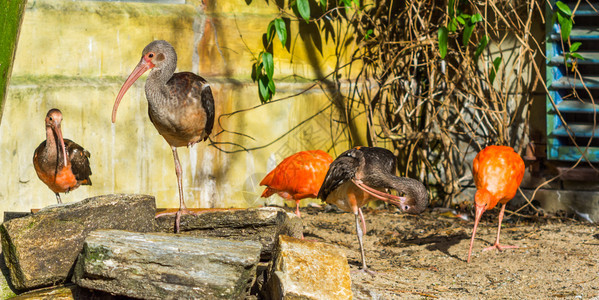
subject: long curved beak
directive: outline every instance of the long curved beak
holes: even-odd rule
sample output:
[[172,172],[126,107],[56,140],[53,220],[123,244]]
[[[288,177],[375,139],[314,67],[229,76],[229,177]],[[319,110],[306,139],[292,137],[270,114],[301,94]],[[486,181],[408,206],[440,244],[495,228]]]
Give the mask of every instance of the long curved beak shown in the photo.
[[60,144],[61,150],[63,154],[63,161],[65,168],[67,165],[67,161],[66,148],[64,142],[63,136],[61,130],[60,124],[52,124],[52,128],[54,131]]
[[116,119],[116,114],[117,110],[122,98],[127,91],[140,76],[148,70],[155,66],[151,62],[146,60],[142,56],[142,58],[136,67],[129,76],[121,88],[118,94],[113,107],[112,114],[112,123],[115,123]]
[[467,261],[469,263],[470,261],[471,253],[475,236],[477,227],[482,215],[486,209],[486,207],[485,206],[476,204],[476,208],[475,219],[474,227],[471,239],[470,244]]
[[405,201],[407,199],[405,197],[401,197],[386,193],[372,188],[363,183],[361,180],[357,180],[352,178],[352,182],[361,189],[376,198],[386,202],[397,206],[400,207],[402,206],[401,202]]

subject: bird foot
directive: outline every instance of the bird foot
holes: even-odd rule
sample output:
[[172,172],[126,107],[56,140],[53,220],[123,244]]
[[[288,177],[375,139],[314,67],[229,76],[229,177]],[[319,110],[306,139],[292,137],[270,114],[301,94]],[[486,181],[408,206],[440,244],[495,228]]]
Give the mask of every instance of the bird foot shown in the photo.
[[360,268],[362,269],[355,270],[351,270],[350,272],[355,274],[356,273],[364,273],[372,276],[373,278],[378,273],[368,268]]
[[505,249],[518,248],[518,246],[512,245],[501,245],[497,243],[492,246],[484,249],[483,248],[483,252],[486,251],[494,249],[501,251]]

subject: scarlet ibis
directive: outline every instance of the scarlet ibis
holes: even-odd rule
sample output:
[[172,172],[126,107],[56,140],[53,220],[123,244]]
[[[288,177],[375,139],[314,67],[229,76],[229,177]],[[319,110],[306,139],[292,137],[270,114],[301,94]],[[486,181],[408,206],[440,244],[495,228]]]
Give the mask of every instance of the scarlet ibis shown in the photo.
[[[133,83],[146,71],[150,70],[145,86],[145,91],[148,104],[148,111],[151,122],[171,147],[174,158],[178,186],[180,205],[179,209],[176,213],[175,232],[180,232],[180,219],[182,214],[195,214],[187,209],[184,200],[182,181],[182,170],[177,152],[177,147],[186,146],[190,147],[196,143],[207,140],[213,128],[215,113],[214,101],[211,89],[207,81],[203,78],[190,72],[174,73],[177,62],[177,55],[172,45],[162,40],[156,40],[147,45],[143,50],[141,59],[120,90],[114,104],[112,114],[112,122],[115,122],[117,109],[123,96]],[[173,213],[163,213],[156,216],[160,216]]]
[[58,203],[62,203],[59,193],[65,193],[75,189],[82,185],[92,185],[90,177],[92,173],[89,161],[90,153],[82,147],[69,139],[63,139],[61,128],[62,114],[60,110],[56,109],[50,109],[45,117],[46,139],[35,150],[33,158],[33,164],[39,178],[55,193]]
[[333,159],[329,154],[321,150],[312,150],[310,151],[302,151],[294,154],[286,158],[274,169],[264,177],[260,184],[267,186],[260,197],[268,197],[276,193],[280,196],[288,200],[295,200],[296,204],[296,216],[301,217],[299,209],[299,204],[302,198],[317,198],[319,190],[324,180],[324,178]]
[[525,167],[523,160],[511,147],[505,146],[488,146],[477,154],[473,162],[473,176],[477,190],[475,196],[475,202],[476,210],[474,227],[470,243],[467,262],[470,262],[471,253],[477,226],[484,211],[494,208],[498,203],[502,204],[499,215],[497,237],[493,246],[484,249],[483,251],[494,249],[502,250],[508,248],[517,248],[517,246],[508,246],[499,244],[500,231],[505,208],[507,203],[514,198],[518,188],[523,178]]
[[[428,196],[424,184],[414,179],[394,175],[396,166],[394,154],[386,149],[375,147],[356,147],[341,154],[331,164],[318,195],[319,198],[330,204],[334,204],[343,210],[354,213],[358,240],[360,247],[362,262],[362,269],[368,271],[366,263],[363,244],[363,235],[366,230],[365,223],[361,207],[376,198],[398,206],[403,211],[412,214],[420,214],[428,204]],[[400,197],[386,193],[386,189],[393,189],[404,196]]]

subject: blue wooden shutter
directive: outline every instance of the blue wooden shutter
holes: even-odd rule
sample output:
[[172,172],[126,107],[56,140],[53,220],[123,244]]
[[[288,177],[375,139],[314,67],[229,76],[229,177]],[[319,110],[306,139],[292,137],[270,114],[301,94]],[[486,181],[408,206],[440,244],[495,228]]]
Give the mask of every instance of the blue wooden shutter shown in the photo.
[[[558,160],[571,161],[579,159],[584,151],[586,158],[593,162],[599,162],[599,117],[597,113],[599,101],[599,0],[589,1],[591,5],[582,1],[574,15],[574,25],[570,37],[572,43],[579,42],[583,43],[577,52],[583,56],[584,60],[578,60],[578,67],[588,91],[584,89],[582,82],[564,62],[564,51],[569,51],[567,42],[561,43],[559,24],[551,24],[552,13],[548,4],[546,9],[547,31],[547,43],[546,48],[547,62],[546,75],[547,85],[550,91],[547,97],[547,155],[549,160]],[[568,125],[579,149],[575,145],[571,140],[566,127],[556,111],[562,114],[564,120]],[[573,10],[577,1],[563,1]],[[574,87],[579,97],[574,96]],[[590,147],[585,149],[590,140]],[[552,104],[551,97],[557,105]],[[568,63],[573,63],[569,59]]]

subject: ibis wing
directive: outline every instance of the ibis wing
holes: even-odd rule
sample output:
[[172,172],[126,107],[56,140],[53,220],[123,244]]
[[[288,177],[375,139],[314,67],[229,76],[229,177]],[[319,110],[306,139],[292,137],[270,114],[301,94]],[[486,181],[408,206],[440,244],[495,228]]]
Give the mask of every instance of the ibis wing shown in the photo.
[[332,162],[326,175],[317,197],[325,201],[328,195],[345,182],[354,178],[359,166],[359,159],[357,155],[359,150],[354,148],[343,153]]
[[65,146],[67,150],[67,154],[71,163],[71,169],[77,180],[80,181],[87,180],[91,186],[90,174],[92,176],[89,159],[91,155],[89,152],[82,147],[71,140],[65,139]]

